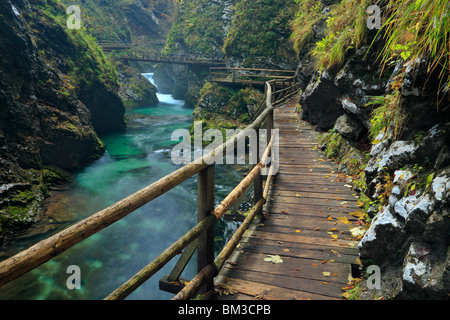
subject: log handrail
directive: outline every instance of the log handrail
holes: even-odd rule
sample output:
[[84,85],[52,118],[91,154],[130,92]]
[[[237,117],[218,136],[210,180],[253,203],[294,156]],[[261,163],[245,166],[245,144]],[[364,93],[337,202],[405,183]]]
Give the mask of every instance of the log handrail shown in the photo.
[[[212,166],[217,154],[225,155],[227,150],[234,147],[236,142],[246,138],[248,130],[260,128],[265,121],[272,130],[273,116],[273,111],[278,101],[274,101],[273,96],[277,91],[271,90],[277,80],[266,82],[265,98],[261,104],[262,108],[253,123],[240,131],[217,148],[146,187],[48,238],[41,241],[27,249],[5,260],[0,262],[0,287],[46,262],[82,241],[116,222],[195,175]],[[173,244],[137,274],[124,284],[105,298],[107,299],[123,299],[159,270],[177,254],[223,217],[225,213],[248,187],[261,176],[261,171],[274,142],[271,138],[261,160],[231,193],[212,211],[210,215],[203,219],[193,228]],[[256,199],[256,203],[252,210],[252,216],[261,209],[266,199],[272,171],[270,170],[266,183],[266,187],[260,199]],[[228,249],[214,261],[216,270],[220,270],[221,264],[226,260],[220,260],[229,254]],[[233,243],[238,239],[241,227],[236,235],[232,237]],[[247,218],[242,225],[246,226],[249,222]],[[204,268],[211,269],[211,263]]]

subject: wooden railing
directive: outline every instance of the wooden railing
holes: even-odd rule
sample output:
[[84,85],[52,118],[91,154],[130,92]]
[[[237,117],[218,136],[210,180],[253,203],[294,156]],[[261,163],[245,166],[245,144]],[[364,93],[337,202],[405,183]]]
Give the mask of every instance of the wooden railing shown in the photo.
[[219,66],[225,64],[225,60],[209,56],[197,55],[196,54],[180,53],[165,54],[133,49],[128,50],[117,50],[120,54],[116,58],[120,60],[127,61],[138,61],[158,63],[185,64],[189,65],[210,66]]
[[[220,146],[211,152],[155,182],[107,208],[40,242],[8,259],[0,262],[0,287],[26,273],[121,219],[170,190],[184,181],[198,174],[198,224],[180,238],[140,271],[104,299],[111,300],[123,299],[135,290],[184,249],[183,253],[171,274],[167,278],[177,280],[196,248],[198,259],[198,273],[173,299],[190,299],[201,287],[204,292],[213,287],[213,278],[219,271],[240,240],[243,234],[257,214],[262,212],[262,206],[266,202],[273,173],[272,165],[268,170],[264,189],[262,170],[266,165],[266,160],[269,156],[274,157],[276,153],[271,155],[271,151],[276,146],[277,140],[271,138],[261,158],[251,171],[227,197],[214,209],[215,168],[214,161],[217,154],[227,154],[226,151],[233,149],[236,143],[245,139],[250,129],[259,130],[265,124],[269,137],[272,137],[273,121],[273,111],[277,104],[285,99],[286,95],[280,99],[274,98],[277,92],[282,94],[288,90],[272,91],[274,84],[267,82],[264,102],[265,106],[253,123]],[[231,206],[247,191],[253,183],[253,207],[244,221],[215,260],[214,258],[214,224],[220,220]],[[272,163],[278,159],[271,159]]]
[[[296,77],[294,76],[278,80],[273,80],[266,82],[266,86],[270,86],[270,90],[265,89],[265,96],[264,98],[255,110],[253,117],[254,120],[261,114],[269,103],[273,105],[278,105],[288,100],[298,93],[300,89],[300,87]],[[266,95],[270,91],[270,96]],[[270,102],[265,100],[270,99]]]
[[210,67],[209,72],[209,78],[210,82],[215,82],[223,84],[235,84],[244,85],[265,86],[266,81],[275,80],[284,80],[290,78],[292,78],[296,71],[284,70],[266,69],[244,68],[213,67]]

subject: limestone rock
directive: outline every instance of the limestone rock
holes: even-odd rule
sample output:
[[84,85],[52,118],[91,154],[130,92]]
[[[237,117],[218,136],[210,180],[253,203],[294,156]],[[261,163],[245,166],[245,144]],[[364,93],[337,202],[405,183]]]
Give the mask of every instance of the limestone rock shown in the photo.
[[360,122],[356,120],[349,115],[348,114],[344,114],[337,119],[335,125],[335,130],[345,138],[352,140],[357,141],[360,135],[363,131],[363,127],[360,123]]

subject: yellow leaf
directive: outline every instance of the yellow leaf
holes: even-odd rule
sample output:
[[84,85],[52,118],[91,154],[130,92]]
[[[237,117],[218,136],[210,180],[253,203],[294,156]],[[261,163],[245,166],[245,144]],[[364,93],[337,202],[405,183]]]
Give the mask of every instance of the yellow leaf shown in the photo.
[[349,222],[347,217],[339,217],[337,218],[338,222],[340,222],[345,224],[349,224],[352,222]]
[[347,300],[351,298],[351,293],[349,292],[345,292],[341,295],[346,299],[347,299]]
[[301,230],[295,230],[296,233],[301,233]]
[[337,241],[338,237],[337,235],[331,235],[331,236],[334,240],[332,241]]
[[331,275],[331,272],[322,272],[323,276],[328,277],[332,276]]
[[356,211],[356,212],[349,213],[349,215],[356,217],[360,219],[363,219],[365,215],[364,213],[360,211]]

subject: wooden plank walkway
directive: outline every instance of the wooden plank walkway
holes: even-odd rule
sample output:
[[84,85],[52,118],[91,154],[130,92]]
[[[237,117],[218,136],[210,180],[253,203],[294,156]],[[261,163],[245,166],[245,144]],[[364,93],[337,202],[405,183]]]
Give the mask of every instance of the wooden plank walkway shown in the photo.
[[[238,299],[315,300],[342,299],[342,287],[346,284],[351,273],[351,265],[356,263],[358,242],[353,239],[349,230],[357,220],[348,214],[356,210],[356,196],[348,186],[333,162],[327,161],[316,142],[316,133],[310,125],[300,120],[295,110],[296,98],[275,110],[275,125],[280,131],[280,167],[279,172],[272,186],[270,198],[264,209],[264,216],[254,222],[216,279],[216,294],[214,299]],[[264,260],[269,255],[279,255],[284,262],[277,264]]]

